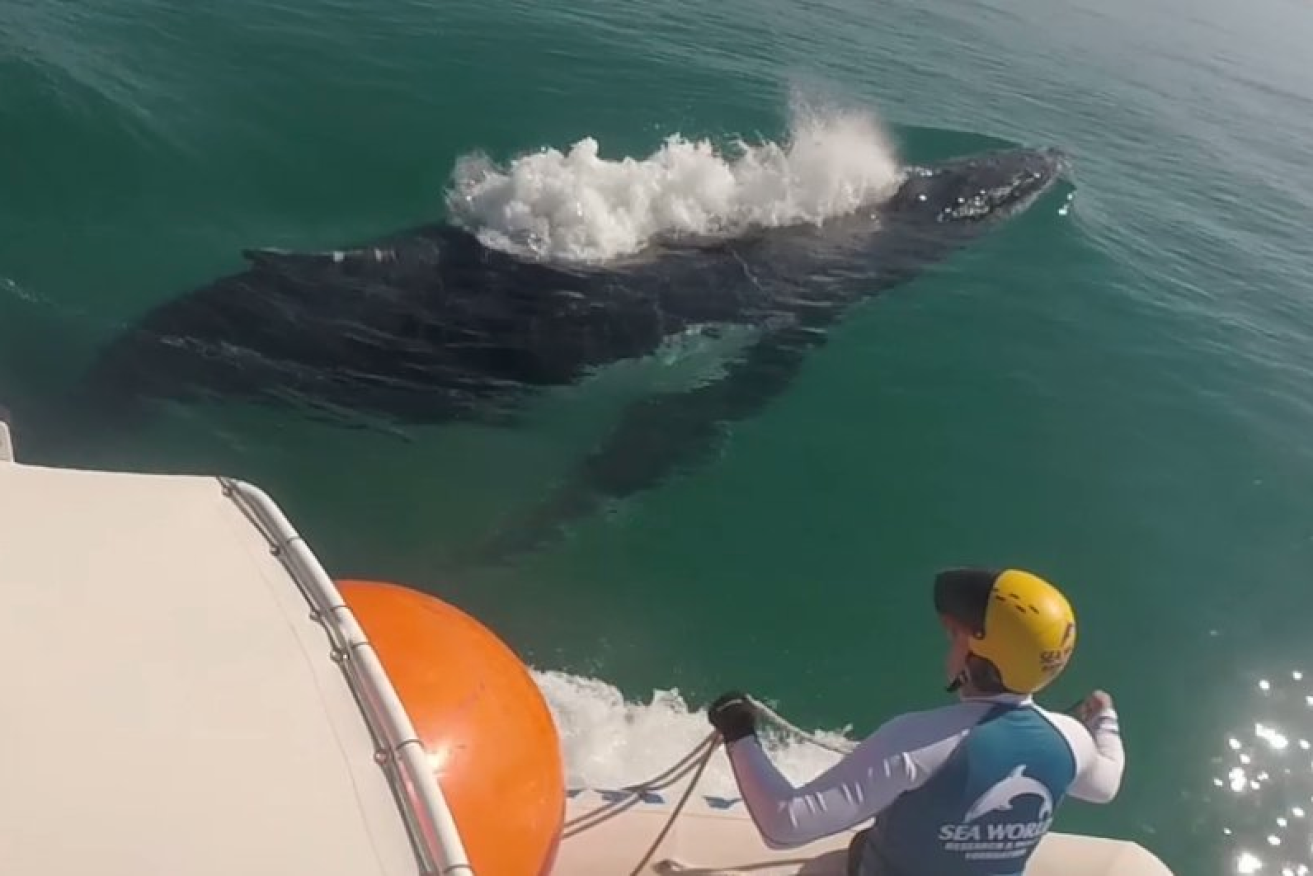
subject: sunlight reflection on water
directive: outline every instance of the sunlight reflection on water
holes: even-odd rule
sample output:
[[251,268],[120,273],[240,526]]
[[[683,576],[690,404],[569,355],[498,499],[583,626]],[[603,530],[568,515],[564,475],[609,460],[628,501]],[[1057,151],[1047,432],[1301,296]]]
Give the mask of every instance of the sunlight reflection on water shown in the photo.
[[1228,838],[1233,872],[1240,874],[1279,874],[1283,876],[1308,876],[1313,865],[1313,829],[1309,815],[1313,808],[1313,759],[1309,753],[1313,745],[1313,696],[1301,683],[1305,674],[1297,669],[1281,677],[1273,676],[1258,680],[1256,706],[1244,730],[1234,729],[1224,738],[1223,754],[1215,759],[1222,772],[1212,778],[1212,785],[1229,793],[1223,835]]

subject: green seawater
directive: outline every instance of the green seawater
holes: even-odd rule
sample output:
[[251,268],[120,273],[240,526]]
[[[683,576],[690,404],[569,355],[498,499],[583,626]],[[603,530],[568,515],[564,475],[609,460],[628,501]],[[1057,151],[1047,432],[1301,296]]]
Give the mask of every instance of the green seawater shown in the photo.
[[[867,731],[891,714],[941,703],[942,635],[930,611],[929,578],[942,565],[988,563],[1034,567],[1067,588],[1082,621],[1076,661],[1043,701],[1060,708],[1097,686],[1115,695],[1130,762],[1121,795],[1111,806],[1064,805],[1057,828],[1126,837],[1149,846],[1180,874],[1304,872],[1311,860],[1313,670],[1307,630],[1313,607],[1313,143],[1313,8],[1293,0],[940,1],[810,0],[534,3],[403,0],[188,4],[158,0],[0,0],[0,402],[13,410],[20,456],[35,462],[158,471],[223,472],[258,482],[278,499],[334,574],[402,580],[452,599],[493,626],[536,667],[612,684],[636,704],[674,687],[694,711],[726,687],[749,689],[801,725]],[[787,141],[792,95],[816,93],[879,116],[902,160],[923,160],[1001,145],[1060,146],[1072,155],[1075,196],[1065,211],[1049,200],[930,271],[859,308],[762,415],[735,424],[715,457],[573,528],[565,540],[505,567],[451,570],[459,550],[541,498],[604,433],[623,403],[669,378],[660,363],[634,363],[542,401],[528,426],[356,429],[282,409],[213,402],[174,406],[124,435],[69,435],[45,448],[25,439],[24,421],[44,421],[107,341],[150,307],[242,266],[242,247],[328,248],[438,218],[458,159],[479,152],[498,162],[594,137],[604,158],[644,160],[671,137]]]

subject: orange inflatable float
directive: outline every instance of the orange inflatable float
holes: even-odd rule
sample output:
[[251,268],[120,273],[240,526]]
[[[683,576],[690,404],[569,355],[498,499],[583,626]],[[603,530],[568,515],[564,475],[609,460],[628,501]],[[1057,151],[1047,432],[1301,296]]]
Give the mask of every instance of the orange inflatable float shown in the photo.
[[551,713],[527,669],[510,648],[478,620],[449,604],[415,590],[390,583],[351,580],[337,582],[340,592],[373,645],[427,751],[476,874],[495,876],[548,876],[554,863],[565,812],[564,775],[559,740]]

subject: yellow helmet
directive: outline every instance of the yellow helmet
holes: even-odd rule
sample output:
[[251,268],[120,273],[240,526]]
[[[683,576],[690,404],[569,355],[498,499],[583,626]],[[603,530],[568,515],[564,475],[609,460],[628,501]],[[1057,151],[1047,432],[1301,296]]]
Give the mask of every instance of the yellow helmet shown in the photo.
[[1054,586],[1034,574],[1020,570],[951,569],[936,575],[934,598],[936,610],[941,616],[953,618],[973,633],[967,651],[992,664],[1005,688],[1015,693],[1032,694],[1050,684],[1065,668],[1073,652],[1076,640],[1075,615],[1067,599]]

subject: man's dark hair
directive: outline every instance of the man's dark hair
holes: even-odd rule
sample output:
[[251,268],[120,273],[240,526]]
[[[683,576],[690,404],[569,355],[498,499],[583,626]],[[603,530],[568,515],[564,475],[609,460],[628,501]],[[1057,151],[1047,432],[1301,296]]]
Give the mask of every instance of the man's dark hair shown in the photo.
[[1004,685],[997,669],[992,662],[974,654],[967,654],[965,664],[966,671],[972,685],[978,692],[988,695],[1011,693]]

